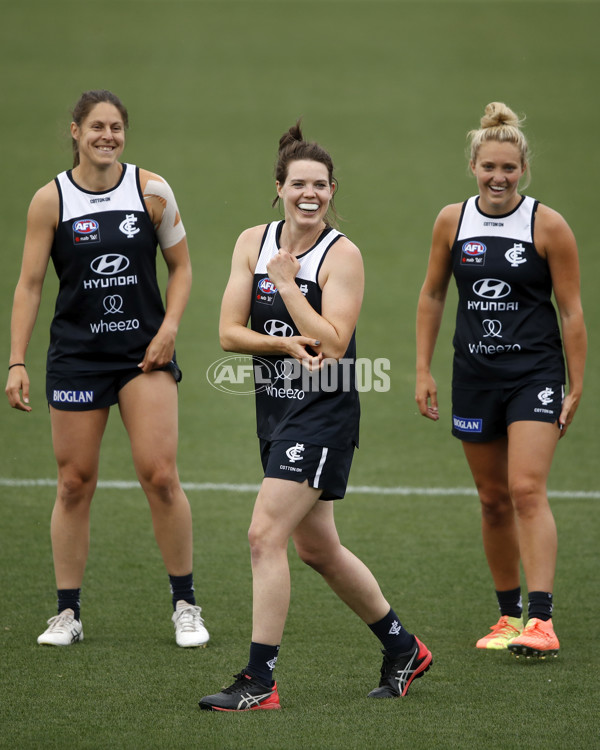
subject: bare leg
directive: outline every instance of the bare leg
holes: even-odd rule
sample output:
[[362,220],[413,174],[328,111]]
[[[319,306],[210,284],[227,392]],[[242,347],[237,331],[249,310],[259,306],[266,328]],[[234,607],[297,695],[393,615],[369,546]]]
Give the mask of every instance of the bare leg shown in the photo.
[[109,409],[103,409],[81,412],[62,411],[50,406],[53,446],[58,468],[57,496],[51,519],[51,535],[57,589],[75,589],[81,587],[89,550],[89,518],[91,502],[97,483],[100,445],[108,417]]
[[193,560],[192,520],[190,506],[181,486],[176,465],[178,441],[178,399],[177,386],[171,374],[165,371],[154,371],[136,377],[124,386],[119,394],[119,408],[131,442],[133,460],[138,478],[149,502],[155,536],[168,573],[175,576],[187,575],[192,572]]
[[344,603],[348,606],[367,624],[373,624],[386,616],[390,609],[390,605],[384,597],[377,581],[366,565],[350,551],[341,545],[335,524],[333,501],[319,501],[299,524],[292,536],[300,558],[322,575],[326,582]]
[[555,424],[522,421],[511,424],[508,431],[509,457],[508,481],[516,514],[522,562],[529,591],[553,592],[557,550],[557,535],[555,521],[547,498],[547,480],[560,431]]
[[520,548],[514,510],[508,487],[508,442],[506,438],[486,443],[473,443],[463,442],[463,448],[478,491],[481,505],[483,546],[496,590],[506,591],[520,587]]
[[280,645],[289,606],[290,594],[290,578],[287,551],[289,539],[298,525],[317,501],[320,491],[309,487],[306,482],[301,484],[288,480],[265,478],[256,500],[249,532],[253,581],[253,622],[252,641],[270,645]]

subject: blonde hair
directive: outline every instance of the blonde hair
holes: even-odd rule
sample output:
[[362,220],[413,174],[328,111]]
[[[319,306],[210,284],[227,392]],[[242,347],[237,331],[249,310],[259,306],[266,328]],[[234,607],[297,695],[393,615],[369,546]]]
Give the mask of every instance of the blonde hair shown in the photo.
[[[521,128],[525,118],[520,118],[505,104],[501,102],[491,102],[486,106],[484,114],[480,121],[480,128],[469,131],[467,137],[470,142],[470,150],[469,154],[470,162],[475,163],[480,146],[484,143],[491,141],[506,142],[514,144],[520,152],[521,164],[529,172],[529,146],[526,138]],[[528,175],[526,183],[529,184],[529,174]]]

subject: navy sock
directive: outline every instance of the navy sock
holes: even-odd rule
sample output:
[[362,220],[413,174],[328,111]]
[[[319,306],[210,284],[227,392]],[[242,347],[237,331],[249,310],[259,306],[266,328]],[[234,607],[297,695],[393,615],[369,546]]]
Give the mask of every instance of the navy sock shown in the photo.
[[251,642],[249,660],[246,671],[268,686],[273,686],[273,672],[278,656],[280,646],[269,645]]
[[535,591],[528,594],[528,614],[529,618],[536,618],[545,621],[551,619],[553,607],[553,596],[551,592]]
[[194,593],[193,573],[182,576],[175,576],[169,575],[171,593],[172,595],[173,609],[176,610],[176,605],[179,600],[183,600],[192,605],[196,604]]
[[386,652],[393,658],[412,649],[415,644],[414,636],[403,628],[395,612],[391,608],[389,613],[379,621],[369,625],[369,627],[374,634],[381,642]]
[[77,588],[75,589],[57,589],[57,595],[58,603],[57,607],[59,615],[64,610],[68,608],[72,609],[74,613],[74,617],[76,620],[80,620],[80,595],[81,589]]
[[514,589],[505,591],[496,591],[497,598],[501,615],[507,615],[511,617],[518,618],[522,616],[522,610],[523,612],[521,591],[520,586]]

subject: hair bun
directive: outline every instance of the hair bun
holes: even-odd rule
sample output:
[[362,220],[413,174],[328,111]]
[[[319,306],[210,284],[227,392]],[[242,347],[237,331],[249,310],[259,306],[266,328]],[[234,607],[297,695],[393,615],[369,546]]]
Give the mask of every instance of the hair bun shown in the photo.
[[295,125],[289,128],[281,137],[279,141],[279,151],[287,147],[296,142],[303,142],[304,140],[300,125],[301,121],[300,117]]
[[467,132],[467,138],[470,142],[469,153],[469,161],[471,165],[475,164],[480,147],[485,143],[493,142],[513,144],[518,150],[522,168],[527,170],[528,178],[521,188],[525,189],[528,185],[530,176],[529,165],[529,148],[526,137],[521,127],[525,117],[519,118],[512,109],[502,102],[491,102],[485,108],[485,112],[480,121],[480,128]]
[[506,126],[520,128],[521,121],[517,115],[505,104],[501,102],[492,102],[487,105],[485,109],[485,113],[481,119],[480,124],[482,129],[493,127]]

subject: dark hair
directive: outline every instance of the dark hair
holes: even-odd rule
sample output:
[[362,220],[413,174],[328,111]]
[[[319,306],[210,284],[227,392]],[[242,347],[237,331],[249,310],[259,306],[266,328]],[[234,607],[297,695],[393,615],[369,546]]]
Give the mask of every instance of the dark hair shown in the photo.
[[[300,126],[301,118],[280,137],[278,155],[275,167],[275,178],[282,186],[288,175],[289,164],[294,161],[303,160],[309,160],[321,163],[327,168],[329,183],[338,182],[333,178],[334,167],[332,159],[329,153],[317,143],[304,140]],[[333,216],[337,220],[337,215],[332,197],[330,204],[330,209]],[[272,207],[276,206],[279,200],[278,194],[272,202]],[[333,220],[329,222],[330,224],[334,224]]]
[[[95,105],[99,103],[106,102],[111,104],[117,108],[123,120],[125,131],[129,125],[127,110],[121,101],[118,96],[107,90],[90,90],[82,94],[72,110],[72,120],[80,127]],[[73,168],[79,165],[79,153],[78,144],[76,140],[72,137],[73,159]]]

